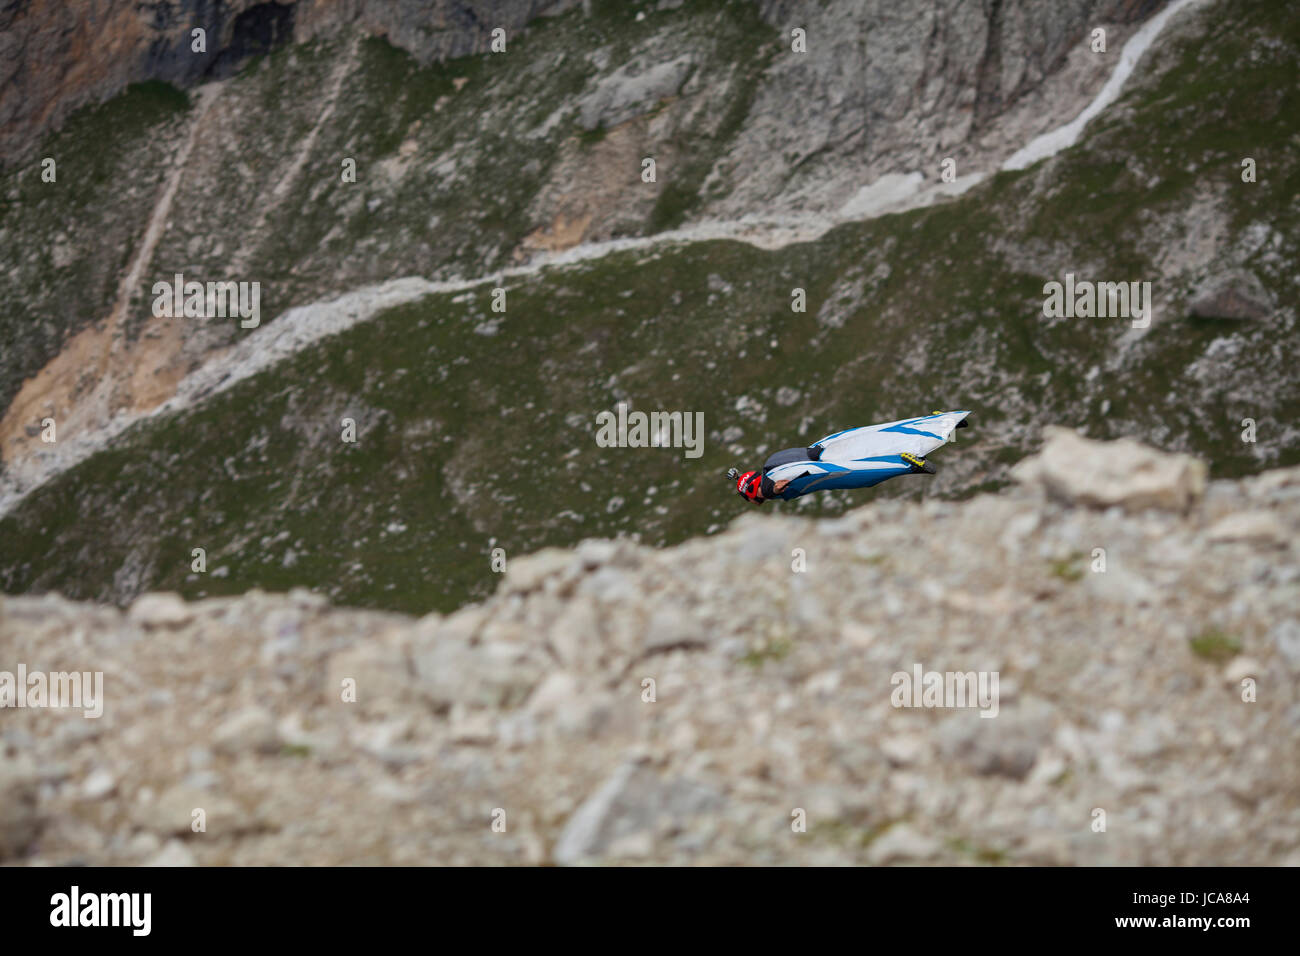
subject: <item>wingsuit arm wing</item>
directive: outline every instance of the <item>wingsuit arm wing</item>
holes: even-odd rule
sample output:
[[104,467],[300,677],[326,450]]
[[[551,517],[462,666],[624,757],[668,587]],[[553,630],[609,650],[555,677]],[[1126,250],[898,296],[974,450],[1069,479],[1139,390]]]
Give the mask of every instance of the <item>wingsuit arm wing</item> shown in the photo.
[[792,482],[802,478],[811,476],[812,480],[796,491],[788,485],[778,497],[788,500],[792,497],[799,497],[831,478],[847,474],[846,470],[829,471],[822,463],[810,462],[794,462],[779,466],[771,470],[765,477],[773,482],[782,480]]
[[814,490],[820,485],[835,478],[841,477],[850,473],[848,470],[840,470],[829,472],[821,475],[805,485],[801,492],[805,493]]
[[766,473],[765,477],[775,481],[783,480],[792,481],[798,478],[813,474],[821,474],[825,469],[812,462],[793,462],[778,466]]

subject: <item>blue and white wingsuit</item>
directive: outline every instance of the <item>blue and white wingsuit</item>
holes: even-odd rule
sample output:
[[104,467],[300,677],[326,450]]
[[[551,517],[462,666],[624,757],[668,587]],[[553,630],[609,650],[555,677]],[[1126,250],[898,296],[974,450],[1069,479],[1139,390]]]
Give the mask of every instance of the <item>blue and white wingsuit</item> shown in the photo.
[[890,478],[919,471],[901,456],[905,454],[921,458],[946,443],[970,413],[966,410],[941,412],[920,417],[844,430],[824,437],[805,449],[787,449],[770,456],[762,468],[762,476],[774,482],[788,480],[789,484],[776,498],[790,500],[816,491],[871,487]]

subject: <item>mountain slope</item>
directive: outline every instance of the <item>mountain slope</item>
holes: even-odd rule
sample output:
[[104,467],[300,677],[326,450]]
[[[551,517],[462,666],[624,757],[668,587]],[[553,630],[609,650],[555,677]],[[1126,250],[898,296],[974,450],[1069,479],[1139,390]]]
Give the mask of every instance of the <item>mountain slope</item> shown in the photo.
[[[768,451],[845,427],[949,407],[974,408],[973,427],[937,456],[939,478],[883,485],[876,495],[962,495],[1003,482],[1007,467],[1034,447],[1039,423],[1067,419],[1097,437],[1132,435],[1204,456],[1219,477],[1300,461],[1294,425],[1300,407],[1296,323],[1297,202],[1295,54],[1300,23],[1294,12],[1262,4],[1209,6],[1186,18],[1141,67],[1132,86],[1074,148],[1025,172],[1002,173],[949,204],[837,227],[814,241],[768,251],[733,242],[697,242],[634,250],[509,280],[505,314],[490,311],[492,280],[468,292],[429,295],[325,340],[191,410],[148,422],[33,494],[1,523],[0,580],[7,591],[59,589],[73,596],[125,601],[144,590],[166,586],[192,596],[310,584],[341,602],[416,611],[448,609],[492,591],[491,549],[514,555],[591,536],[627,534],[656,545],[720,529],[741,507],[718,477],[727,464],[755,464]],[[1045,319],[1042,285],[1069,272],[1097,280],[1151,279],[1157,308],[1150,329],[1134,330],[1122,319]],[[688,460],[680,449],[601,449],[594,444],[595,414],[623,400],[638,408],[704,412],[708,439],[703,457]],[[1262,313],[1251,319],[1216,316],[1214,289],[1244,287]],[[859,499],[837,493],[783,507],[833,515]],[[1242,183],[1240,161],[1246,154],[1258,161],[1258,182]],[[191,551],[207,550],[209,573],[191,572]],[[358,443],[340,441],[344,417],[358,422]],[[789,311],[794,288],[807,290],[808,312]],[[1240,440],[1246,417],[1258,422],[1257,443]]]
[[[0,353],[0,456],[10,468],[37,454],[26,429],[54,416],[68,438],[102,429],[119,413],[155,409],[178,379],[247,335],[235,323],[179,321],[150,315],[152,282],[182,273],[192,279],[258,281],[264,324],[296,306],[397,276],[470,277],[584,241],[651,235],[677,223],[718,217],[810,220],[814,236],[892,177],[935,186],[942,157],[957,159],[965,185],[988,173],[1031,134],[1065,123],[1112,73],[1126,31],[1159,4],[1121,0],[1031,1],[1012,18],[964,2],[899,14],[893,3],[838,0],[803,10],[736,0],[575,4],[499,0],[467,10],[460,0],[421,0],[408,4],[301,2],[198,9],[181,8],[143,17],[156,32],[132,75],[189,84],[203,78],[203,106],[155,116],[130,94],[121,107],[86,108],[37,154],[58,161],[61,178],[47,184],[36,161],[6,175],[0,217],[0,251],[13,267],[0,278],[0,337],[16,344]],[[288,10],[296,43],[264,56],[239,44],[228,19],[268,17]],[[32,30],[29,22],[58,13],[39,6],[12,28],[38,79],[52,54],[38,39],[88,28],[81,22]],[[213,16],[211,56],[158,53],[187,45],[177,23]],[[145,225],[158,214],[163,169],[180,180],[157,243],[144,243]],[[214,70],[221,43],[252,56],[241,71]],[[1097,22],[1107,23],[1114,47],[1096,55],[1082,41]],[[510,33],[506,53],[487,53],[487,20]],[[1014,50],[1023,70],[1002,70],[986,52]],[[143,112],[116,143],[111,116]],[[807,53],[790,50],[793,25],[808,31]],[[142,280],[110,298],[129,264]],[[570,12],[515,28],[540,12],[567,6]],[[83,354],[107,352],[103,367],[85,370]],[[654,182],[640,178],[646,157],[658,163]],[[127,46],[116,25],[106,24],[112,42]],[[266,35],[282,43],[291,33],[278,26]],[[124,153],[108,177],[94,171]],[[969,120],[978,93],[981,122]],[[182,161],[185,142],[202,143]]]

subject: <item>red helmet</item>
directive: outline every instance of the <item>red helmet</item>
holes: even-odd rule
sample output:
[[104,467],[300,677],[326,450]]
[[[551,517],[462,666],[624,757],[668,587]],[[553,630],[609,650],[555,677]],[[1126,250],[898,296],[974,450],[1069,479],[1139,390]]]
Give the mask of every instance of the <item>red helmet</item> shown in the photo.
[[759,500],[759,495],[761,487],[761,473],[751,470],[740,475],[737,479],[737,490],[742,496],[751,501]]

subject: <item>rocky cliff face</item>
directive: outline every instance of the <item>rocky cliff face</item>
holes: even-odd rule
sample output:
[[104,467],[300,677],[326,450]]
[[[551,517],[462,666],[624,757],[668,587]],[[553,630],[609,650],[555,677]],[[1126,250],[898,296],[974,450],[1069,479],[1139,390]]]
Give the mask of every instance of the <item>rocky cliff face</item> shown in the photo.
[[[596,540],[511,561],[496,593],[482,605],[424,618],[332,608],[307,591],[185,602],[166,594],[143,595],[125,612],[55,597],[6,597],[0,605],[0,670],[104,672],[102,717],[49,708],[6,711],[0,741],[0,859],[35,864],[425,864],[582,862],[781,863],[1279,864],[1300,862],[1299,627],[1300,469],[1205,485],[1203,464],[1124,443],[1095,444],[1061,430],[1021,471],[1021,487],[959,503],[875,504],[827,521],[747,515],[722,535],[664,550]],[[992,696],[913,707],[900,689],[917,670],[997,679]]]
[[[929,179],[941,158],[952,157],[969,170],[991,171],[1007,144],[1048,128],[1083,105],[1105,76],[1105,60],[1089,54],[1081,40],[1089,28],[1104,26],[1116,50],[1130,29],[1164,4],[1158,0],[1093,0],[915,4],[839,0],[813,6],[768,1],[753,6],[773,30],[775,47],[763,52],[763,71],[751,107],[760,119],[738,136],[723,164],[709,171],[711,190],[723,189],[737,169],[751,174],[717,211],[729,215],[762,207],[769,214],[828,212],[827,191],[839,205],[883,174],[924,169]],[[0,10],[5,72],[0,74],[0,164],[28,158],[41,140],[77,107],[107,100],[132,83],[162,81],[183,88],[228,77],[251,58],[281,46],[351,33],[384,38],[423,65],[483,52],[498,26],[514,37],[539,15],[556,15],[579,5],[578,0],[430,0],[401,4],[377,0],[240,0],[211,6],[194,0],[161,0],[129,5],[103,0],[82,4],[7,1]],[[676,98],[687,76],[703,69],[687,37],[678,37],[680,76],[647,102]],[[620,66],[637,86],[661,66],[658,50],[645,49]],[[806,55],[773,57],[793,45],[793,30],[805,31]],[[592,119],[612,128],[638,114],[594,113]],[[641,3],[641,13],[676,9],[681,2]],[[206,30],[206,49],[194,50],[193,29]],[[710,12],[735,17],[727,4],[709,4]]]
[[1072,0],[1066,3],[973,3],[955,0],[908,6],[881,0],[865,3],[849,0],[813,5],[777,1],[763,4],[764,17],[788,38],[795,27],[804,29],[815,55],[775,58],[758,90],[751,110],[761,119],[742,130],[723,161],[712,170],[707,187],[719,188],[735,171],[746,170],[745,182],[718,205],[729,216],[758,208],[789,215],[833,212],[853,204],[860,190],[886,176],[916,176],[929,187],[938,183],[940,162],[951,157],[963,176],[992,174],[1014,146],[1056,125],[1055,117],[1079,112],[1104,80],[1104,61],[1089,53],[1085,38],[1091,28],[1105,27],[1111,48],[1118,50],[1136,24],[1163,6],[1163,2]]
[[[578,0],[427,0],[415,3],[380,0],[232,0],[214,4],[198,0],[148,0],[139,4],[104,0],[69,3],[58,0],[6,0],[0,7],[0,160],[0,166],[29,155],[37,143],[78,106],[103,101],[121,92],[128,84],[156,80],[182,87],[230,76],[250,58],[292,42],[305,42],[321,34],[353,29],[384,37],[426,63],[483,51],[495,27],[515,33],[537,15],[573,7]],[[205,30],[204,50],[195,49],[193,29]]]

